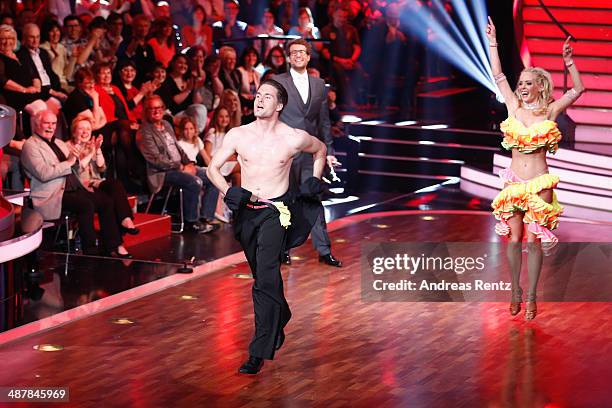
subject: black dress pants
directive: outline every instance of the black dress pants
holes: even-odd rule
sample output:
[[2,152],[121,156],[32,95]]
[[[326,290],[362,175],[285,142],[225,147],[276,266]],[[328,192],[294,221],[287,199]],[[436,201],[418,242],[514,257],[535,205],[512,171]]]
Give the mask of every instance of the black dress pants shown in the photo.
[[118,227],[125,218],[129,218],[133,219],[133,213],[128,201],[127,193],[122,183],[115,179],[105,179],[97,188],[111,199],[116,217],[116,220]]
[[277,210],[268,207],[263,203],[255,203],[255,208],[246,208],[238,213],[235,223],[236,235],[244,251],[254,278],[252,292],[255,320],[255,332],[249,347],[249,352],[251,356],[267,359],[273,359],[275,351],[275,345],[281,331],[291,318],[291,313],[284,295],[283,283],[280,271],[281,256],[285,243],[287,231],[280,223],[279,214]]
[[63,195],[62,204],[63,208],[75,214],[77,218],[79,226],[79,231],[82,242],[82,246],[85,251],[90,250],[95,248],[96,236],[93,223],[94,213],[98,212],[100,227],[100,235],[103,248],[107,251],[115,250],[122,242],[121,236],[116,219],[112,198],[100,190],[94,190],[94,192],[90,192],[83,189],[79,189],[72,191],[65,191]]

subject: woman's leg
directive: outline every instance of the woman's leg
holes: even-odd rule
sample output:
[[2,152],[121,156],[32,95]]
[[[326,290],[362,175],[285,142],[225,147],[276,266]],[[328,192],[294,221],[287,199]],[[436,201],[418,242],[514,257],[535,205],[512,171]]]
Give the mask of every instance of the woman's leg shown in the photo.
[[121,182],[112,179],[103,181],[98,188],[108,196],[112,198],[114,208],[118,224],[126,228],[134,228],[133,217],[133,213],[128,201],[127,194]]
[[509,240],[507,250],[507,256],[510,269],[512,286],[512,298],[510,308],[510,313],[513,315],[519,314],[522,292],[520,285],[520,276],[522,265],[522,243],[524,226],[523,223],[523,213],[516,213],[507,220],[510,231]]
[[[525,311],[525,317],[527,320],[531,320],[536,317],[537,311],[536,300],[537,286],[542,267],[543,257],[543,253],[540,239],[538,239],[536,235],[529,231],[527,232],[528,264],[528,268],[529,288],[528,288]],[[552,203],[552,189],[548,189],[540,192],[539,195],[545,202]]]

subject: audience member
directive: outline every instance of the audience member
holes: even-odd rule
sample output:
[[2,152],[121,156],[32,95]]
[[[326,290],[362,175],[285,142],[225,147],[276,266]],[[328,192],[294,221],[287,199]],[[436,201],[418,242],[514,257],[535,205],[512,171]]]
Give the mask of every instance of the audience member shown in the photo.
[[193,13],[193,21],[192,25],[187,25],[183,27],[183,35],[184,45],[188,47],[202,46],[207,56],[211,54],[213,50],[212,46],[213,34],[212,27],[207,22],[207,14],[203,6],[199,5],[195,5]]
[[68,82],[68,78],[72,78],[76,63],[76,55],[69,56],[68,51],[61,42],[61,28],[58,22],[52,19],[48,19],[43,23],[41,31],[41,41],[40,48],[46,50],[50,56],[52,69],[59,78],[61,88],[69,92],[72,91],[72,87]]
[[323,38],[330,40],[330,43],[325,45],[322,51],[322,56],[327,60],[331,62],[332,68],[331,75],[338,89],[339,98],[342,103],[348,107],[354,107],[356,93],[359,88],[357,84],[362,79],[361,69],[357,61],[361,53],[360,39],[357,30],[347,22],[348,12],[345,7],[338,7],[333,14],[333,23],[323,28],[321,34]]
[[[284,31],[279,27],[274,24],[274,15],[270,9],[264,9],[260,24],[249,28],[248,32],[249,36],[267,35],[274,36],[280,36],[284,35]],[[281,40],[269,39],[256,40],[254,45],[259,54],[264,58],[265,58],[271,49],[281,43]]]
[[154,67],[156,62],[153,49],[150,44],[146,43],[151,24],[147,16],[141,14],[134,17],[132,21],[132,35],[130,39],[123,40],[117,51],[117,57],[120,59],[132,59],[138,68],[137,73],[137,77],[135,82],[138,86],[144,82],[147,75]]
[[[135,235],[140,231],[135,227],[133,213],[124,187],[118,180],[103,178],[103,174],[107,168],[101,149],[102,141],[102,136],[92,138],[92,127],[91,120],[87,117],[77,116],[71,125],[71,140],[67,142],[68,146],[79,152],[77,174],[82,185],[89,192],[106,196],[112,204],[116,219],[112,221],[117,224],[117,228],[123,233]],[[124,255],[122,251],[117,254]]]
[[[203,194],[200,206],[200,219],[208,223],[213,223],[215,218],[215,209],[219,195],[219,191],[211,184],[206,175],[206,168],[211,161],[211,157],[205,149],[203,141],[198,136],[197,131],[198,127],[194,119],[186,116],[179,121],[178,132],[179,138],[178,143],[192,163],[196,163],[196,176],[201,179],[205,189],[205,194]],[[205,166],[197,166],[198,157]]]
[[100,234],[102,249],[113,256],[129,257],[128,253],[122,245],[121,235],[118,228],[113,204],[110,198],[96,191],[88,191],[73,172],[78,170],[78,158],[80,154],[80,148],[74,146],[70,147],[54,136],[57,120],[56,114],[48,110],[37,112],[34,118],[34,135],[24,143],[21,159],[25,170],[31,181],[31,197],[33,206],[45,220],[58,220],[63,209],[75,214],[78,221],[82,246],[84,254],[97,254],[96,243],[96,234],[94,228],[94,213],[97,213],[100,221]]
[[241,89],[240,74],[235,70],[236,66],[237,56],[235,49],[229,46],[222,46],[219,51],[219,55],[221,62],[221,69],[219,75],[219,77],[225,89],[230,89],[237,92]]
[[168,65],[174,56],[176,52],[174,41],[174,32],[171,19],[167,17],[162,17],[155,20],[152,25],[149,35],[150,39],[146,43],[150,45],[153,50],[154,54],[156,60],[164,65],[164,67],[168,67]]
[[154,95],[145,100],[145,120],[138,132],[137,139],[138,146],[147,163],[148,184],[151,192],[156,193],[160,191],[165,184],[182,188],[184,196],[183,209],[186,225],[185,230],[203,233],[212,232],[213,226],[198,221],[198,210],[199,198],[202,188],[202,180],[196,176],[196,169],[194,165],[180,147],[177,142],[172,125],[163,119],[165,107],[160,96]]
[[[237,20],[237,18],[239,11],[239,4],[237,0],[226,0],[224,4],[224,17],[222,21],[218,21],[213,24],[213,40],[216,48],[219,48],[224,45],[224,41],[231,40],[241,39],[246,37],[247,24],[245,22]],[[241,54],[247,45],[244,41],[237,41],[235,42],[231,42],[231,46],[235,49],[237,54]]]
[[259,57],[257,51],[254,47],[247,47],[241,58],[241,63],[237,70],[241,77],[241,84],[239,96],[240,96],[242,108],[242,120],[243,124],[249,123],[255,120],[253,112],[255,95],[260,83],[260,74],[254,69],[259,63]]
[[[225,135],[233,126],[230,119],[230,114],[227,108],[223,106],[219,106],[214,112],[212,117],[210,126],[206,136],[204,144],[207,154],[212,158],[217,151],[221,146]],[[239,187],[241,183],[240,166],[237,161],[237,157],[234,157],[222,166],[221,173],[224,177],[230,177],[232,180],[232,184]]]
[[264,61],[264,67],[275,75],[287,72],[288,68],[287,60],[285,54],[284,50],[279,46],[277,46],[272,48],[267,56]]
[[225,89],[221,96],[220,103],[219,107],[223,107],[227,109],[229,114],[231,128],[240,126],[242,123],[242,110],[240,100],[238,94],[234,91],[230,89]]

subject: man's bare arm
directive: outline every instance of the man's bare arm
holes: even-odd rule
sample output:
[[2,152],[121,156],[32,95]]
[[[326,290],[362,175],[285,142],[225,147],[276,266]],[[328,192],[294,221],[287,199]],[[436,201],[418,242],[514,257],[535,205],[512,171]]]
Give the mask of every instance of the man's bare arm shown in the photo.
[[211,161],[207,169],[207,176],[216,188],[224,195],[226,194],[230,186],[226,181],[220,170],[222,166],[230,157],[236,153],[237,134],[234,130],[230,130],[223,139],[222,145],[219,149],[213,156]]
[[327,149],[325,145],[319,140],[315,137],[303,131],[299,131],[301,138],[300,142],[299,150],[308,153],[312,153],[314,162],[313,165],[313,176],[320,179],[322,175],[325,166],[326,160],[326,155]]

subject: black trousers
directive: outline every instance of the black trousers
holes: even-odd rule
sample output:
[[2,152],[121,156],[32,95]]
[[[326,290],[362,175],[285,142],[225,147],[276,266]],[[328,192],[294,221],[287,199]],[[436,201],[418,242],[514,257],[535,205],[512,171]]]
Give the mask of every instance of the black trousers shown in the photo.
[[[300,183],[302,183],[313,175],[313,159],[312,154],[304,153],[299,153],[293,160],[290,172],[290,188],[293,190],[299,190]],[[313,246],[318,253],[322,256],[329,255],[331,252],[331,241],[328,234],[323,205],[321,206],[319,211],[319,215],[311,231],[311,235]]]
[[96,247],[96,235],[93,221],[94,217],[94,213],[98,213],[100,226],[100,236],[102,245],[105,250],[110,251],[115,250],[122,242],[122,238],[118,226],[112,198],[100,190],[94,190],[94,192],[89,192],[83,189],[79,189],[74,191],[64,192],[62,202],[62,207],[67,210],[76,214],[79,226],[79,231],[81,238],[82,246],[85,251],[90,250]]
[[255,320],[255,332],[249,347],[249,354],[256,357],[267,359],[273,359],[275,351],[275,344],[281,332],[291,318],[291,313],[284,295],[283,283],[280,271],[281,257],[288,231],[280,225],[279,214],[277,210],[267,207],[262,203],[254,203],[258,208],[246,208],[238,213],[235,223],[236,236],[242,246],[254,278],[252,292]]
[[116,217],[116,220],[118,227],[125,218],[129,218],[133,219],[133,213],[128,201],[127,193],[122,183],[114,179],[106,179],[99,185],[98,189],[112,200],[112,204],[114,208],[114,212]]

